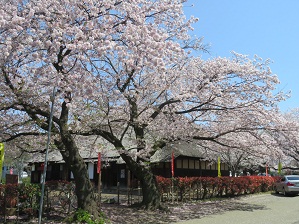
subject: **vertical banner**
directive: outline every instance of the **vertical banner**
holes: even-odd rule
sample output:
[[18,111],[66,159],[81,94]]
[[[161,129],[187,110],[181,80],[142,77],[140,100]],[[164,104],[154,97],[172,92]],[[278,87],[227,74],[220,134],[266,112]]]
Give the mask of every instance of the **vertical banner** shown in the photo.
[[98,156],[97,166],[98,180],[98,190],[99,208],[101,211],[101,154],[99,151]]
[[97,168],[97,172],[98,174],[101,173],[101,154],[99,151],[98,155]]
[[174,153],[172,150],[171,161],[171,172],[173,178],[174,176]]
[[221,160],[219,155],[218,160],[218,177],[221,177]]
[[174,153],[172,150],[171,159],[171,173],[172,177],[171,182],[171,187],[172,199],[172,203],[174,203]]
[[0,182],[1,184],[2,176],[2,170],[4,158],[4,143],[0,143]]

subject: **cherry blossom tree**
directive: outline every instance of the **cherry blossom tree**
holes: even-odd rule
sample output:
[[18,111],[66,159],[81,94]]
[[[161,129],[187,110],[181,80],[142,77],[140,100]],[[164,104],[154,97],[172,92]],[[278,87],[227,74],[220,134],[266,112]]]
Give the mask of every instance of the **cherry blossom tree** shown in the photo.
[[[196,19],[185,20],[182,9],[182,0],[168,0],[156,1],[152,0],[122,1],[111,0],[99,1],[90,0],[82,1],[55,0],[39,1],[24,1],[10,0],[0,2],[0,47],[2,53],[0,57],[1,75],[1,108],[2,140],[12,139],[19,136],[44,134],[47,130],[49,118],[49,97],[54,87],[59,90],[56,95],[55,113],[53,119],[54,124],[52,130],[55,144],[75,177],[78,202],[78,207],[89,211],[97,216],[92,186],[89,180],[84,162],[80,155],[72,134],[81,134],[85,135],[96,133],[114,145],[133,171],[132,164],[138,163],[132,157],[124,153],[125,149],[121,141],[128,130],[135,131],[137,140],[143,138],[143,128],[136,120],[142,117],[135,113],[137,104],[136,93],[149,94],[158,99],[165,85],[170,86],[173,78],[167,74],[167,70],[179,65],[187,56],[186,52],[188,48],[201,48],[200,41],[190,39],[187,33]],[[153,195],[144,195],[144,204],[160,204],[156,188]],[[155,102],[155,99],[138,98],[150,109]],[[142,179],[143,187],[150,183],[153,188],[154,179],[152,175],[149,180]],[[137,174],[140,178],[140,171],[145,170],[142,165]],[[146,87],[151,81],[155,88]],[[138,150],[144,147],[144,143],[139,143]],[[162,89],[158,86],[160,82],[164,82]],[[148,108],[143,107],[146,113]]]
[[[270,115],[268,120],[269,124],[259,129],[247,131],[245,137],[244,134],[233,137],[243,143],[238,145],[242,147],[242,148],[233,151],[229,148],[227,149],[230,153],[226,154],[226,158],[230,158],[230,160],[234,154],[235,159],[232,160],[236,165],[238,161],[241,165],[247,164],[248,167],[255,166],[259,166],[272,168],[278,170],[278,163],[284,163],[284,169],[296,169],[291,165],[293,160],[298,161],[298,142],[297,138],[298,132],[298,123],[294,110],[293,112],[284,114],[280,112]],[[225,153],[221,153],[222,157]],[[245,161],[240,160],[243,158]]]
[[298,135],[299,129],[298,108],[295,108],[283,114],[281,114],[281,118],[284,122],[283,121],[284,126],[282,130],[279,131],[275,130],[269,133],[276,140],[276,144],[279,146],[283,153],[283,155],[278,158],[281,163],[282,161],[284,169],[298,169],[298,167],[293,167],[295,166],[291,164],[297,163],[298,165],[299,159],[299,142]]
[[[228,139],[225,140],[229,145],[210,144],[209,148],[206,149],[206,154],[209,159],[216,162],[217,157],[220,156],[223,163],[227,164],[232,176],[238,175],[244,171],[250,171],[254,173],[259,171],[260,167],[274,167],[278,165],[278,161],[286,158],[285,154],[281,146],[272,135],[268,133],[269,131],[269,127],[264,127],[261,129],[249,129],[245,132],[239,133],[237,134],[235,133],[224,136]],[[270,129],[278,132],[283,132],[277,127]]]
[[200,140],[202,144],[211,147],[217,145],[234,148],[241,148],[244,138],[240,137],[245,133],[255,133],[270,126],[277,103],[286,97],[283,93],[273,93],[279,81],[269,68],[269,62],[256,57],[252,59],[232,52],[232,58],[215,58],[207,60],[191,56],[189,50],[197,50],[203,47],[200,40],[194,40],[187,34],[196,18],[186,20],[183,14],[181,0],[151,0],[121,1],[112,0],[98,1],[89,0],[83,1],[72,0],[22,1],[11,0],[0,3],[0,46],[2,53],[0,57],[1,76],[0,85],[2,139],[7,140],[20,136],[44,134],[48,129],[50,95],[55,86],[57,90],[52,132],[55,144],[60,151],[68,167],[74,174],[79,207],[89,211],[97,216],[92,186],[89,180],[84,162],[80,155],[74,135],[98,135],[114,146],[128,167],[141,182],[143,195],[142,204],[147,208],[160,208],[160,199],[154,176],[149,165],[149,158],[159,142],[187,139]]

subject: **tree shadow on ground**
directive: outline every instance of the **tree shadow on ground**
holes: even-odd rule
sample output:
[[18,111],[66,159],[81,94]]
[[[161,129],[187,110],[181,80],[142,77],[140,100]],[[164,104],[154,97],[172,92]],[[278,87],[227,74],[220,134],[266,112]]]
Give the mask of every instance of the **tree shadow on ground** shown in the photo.
[[272,192],[271,195],[278,197],[299,197],[299,195],[297,194],[290,194],[284,195],[280,193],[279,194],[274,192]]
[[[246,196],[242,197],[228,198],[223,199],[223,198],[204,201],[180,202],[174,204],[170,203],[164,204],[170,208],[168,212],[157,210],[150,211],[128,206],[126,203],[120,204],[102,203],[101,207],[106,216],[110,221],[111,224],[140,224],[138,223],[158,224],[175,223],[181,221],[193,219],[199,219],[210,215],[221,214],[228,211],[233,211],[235,210],[252,212],[256,210],[263,210],[267,209],[266,206],[260,205],[256,203],[246,203]],[[43,223],[63,223],[68,214],[63,214],[52,211],[52,212],[43,218]],[[36,218],[27,222],[23,222],[26,220],[19,220],[20,223],[37,223]]]
[[133,208],[123,205],[103,205],[103,210],[111,220],[111,223],[121,223],[125,224],[134,223],[149,223],[153,224],[168,223],[173,223],[185,220],[194,219],[199,219],[209,215],[225,213],[223,212],[230,211],[236,210],[252,212],[256,210],[262,210],[267,209],[265,206],[257,204],[250,204],[245,202],[247,201],[242,201],[237,198],[227,198],[229,199],[224,199],[209,201],[201,201],[185,203],[166,204],[169,208],[169,212],[154,211],[150,211]]

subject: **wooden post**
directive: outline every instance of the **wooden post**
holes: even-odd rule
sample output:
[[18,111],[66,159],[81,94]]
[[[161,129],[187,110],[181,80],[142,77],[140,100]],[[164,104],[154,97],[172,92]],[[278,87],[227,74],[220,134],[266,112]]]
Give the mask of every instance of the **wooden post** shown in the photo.
[[172,191],[172,203],[174,203],[174,189],[173,176],[172,178],[172,187],[171,185]]
[[172,150],[171,159],[171,169],[172,183],[172,187],[171,185],[172,191],[172,203],[174,203],[174,182],[173,184],[174,178],[174,153]]
[[119,205],[120,203],[120,182],[117,182],[117,199],[118,197],[117,202]]
[[99,209],[101,212],[101,152],[99,152],[98,155],[97,167],[98,179],[98,194],[99,200],[98,198],[99,202]]
[[98,188],[99,202],[99,208],[101,212],[101,172],[99,172],[98,181]]
[[130,178],[131,174],[130,176],[130,170],[128,170],[127,186],[128,201],[128,204],[130,204],[130,189],[131,185],[130,187],[131,176]]
[[140,190],[141,190],[140,185],[140,181],[138,181],[138,204],[139,202],[141,193]]

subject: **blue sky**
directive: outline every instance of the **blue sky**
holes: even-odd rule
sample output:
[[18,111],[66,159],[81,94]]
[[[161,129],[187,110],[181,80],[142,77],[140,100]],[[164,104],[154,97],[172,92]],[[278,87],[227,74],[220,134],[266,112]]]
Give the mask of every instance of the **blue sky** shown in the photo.
[[299,88],[298,84],[299,78],[299,1],[297,0],[189,0],[185,5],[184,9],[187,16],[193,15],[199,19],[199,22],[193,26],[195,29],[192,34],[200,37],[204,37],[205,44],[210,44],[209,55],[203,55],[204,58],[215,57],[219,56],[224,57],[229,57],[231,51],[248,55],[252,58],[255,54],[264,59],[270,58],[273,62],[270,66],[273,73],[277,75],[281,82],[279,89],[286,92],[290,90],[292,95],[288,100],[279,104],[281,111],[285,112],[294,108],[299,108]]

